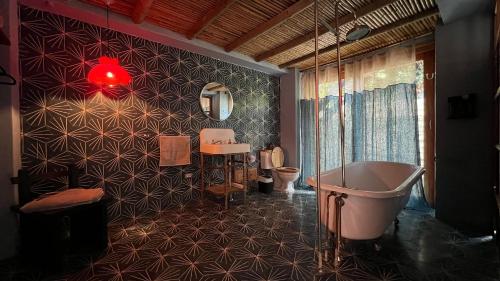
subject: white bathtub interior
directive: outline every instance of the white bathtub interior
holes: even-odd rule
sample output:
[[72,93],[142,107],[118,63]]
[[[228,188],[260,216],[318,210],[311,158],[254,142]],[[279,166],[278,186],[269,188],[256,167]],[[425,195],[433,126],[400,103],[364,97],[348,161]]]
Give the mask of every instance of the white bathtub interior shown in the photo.
[[[346,185],[348,188],[367,191],[386,191],[393,190],[400,186],[407,178],[419,168],[418,166],[408,165],[391,162],[371,162],[377,164],[367,164],[368,162],[355,162],[350,164],[346,171]],[[332,185],[341,186],[341,169],[335,169],[329,173],[323,174],[321,178],[322,182]]]

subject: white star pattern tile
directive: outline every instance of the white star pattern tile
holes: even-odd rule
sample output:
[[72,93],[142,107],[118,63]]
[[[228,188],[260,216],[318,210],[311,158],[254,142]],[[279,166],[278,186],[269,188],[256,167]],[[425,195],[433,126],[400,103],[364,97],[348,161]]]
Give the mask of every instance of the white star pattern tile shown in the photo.
[[[279,83],[277,78],[255,71],[182,50],[56,15],[21,6],[20,53],[22,80],[21,86],[22,150],[23,167],[34,175],[62,169],[73,163],[84,172],[83,183],[89,186],[102,186],[112,200],[109,207],[109,214],[112,221],[156,210],[160,206],[165,207],[186,202],[199,197],[199,150],[198,135],[200,130],[207,127],[234,128],[239,142],[250,143],[253,148],[260,148],[270,143],[279,144]],[[226,121],[216,122],[209,119],[202,113],[198,100],[201,90],[207,82],[219,82],[229,87],[234,97],[234,112]],[[106,53],[117,58],[132,76],[131,86],[100,89],[86,82],[86,74],[95,65],[99,56]],[[158,138],[159,134],[172,135],[189,135],[192,139],[192,165],[185,167],[159,168]],[[36,192],[41,193],[65,187],[63,182],[38,183],[34,188]],[[183,173],[194,173],[193,182],[187,183],[183,177]]]

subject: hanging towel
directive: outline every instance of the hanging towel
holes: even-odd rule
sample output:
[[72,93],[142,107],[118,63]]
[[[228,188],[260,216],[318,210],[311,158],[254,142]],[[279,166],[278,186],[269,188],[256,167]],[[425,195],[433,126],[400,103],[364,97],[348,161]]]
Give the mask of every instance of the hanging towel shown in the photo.
[[186,165],[191,164],[191,147],[190,136],[160,136],[160,166],[173,166]]
[[103,189],[101,188],[86,189],[82,188],[72,188],[60,192],[45,194],[38,198],[24,205],[20,210],[24,213],[28,213],[49,211],[56,210],[82,205],[94,203],[99,201],[103,197],[104,193]]

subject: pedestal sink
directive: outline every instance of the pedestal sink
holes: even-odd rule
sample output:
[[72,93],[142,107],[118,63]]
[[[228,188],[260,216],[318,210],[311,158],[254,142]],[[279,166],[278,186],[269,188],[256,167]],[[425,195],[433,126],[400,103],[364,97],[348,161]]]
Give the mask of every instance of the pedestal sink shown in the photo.
[[[235,132],[231,129],[214,129],[204,129],[200,131],[200,158],[201,178],[200,185],[202,197],[204,199],[205,187],[205,171],[218,170],[222,170],[224,174],[224,182],[220,184],[220,180],[213,181],[209,178],[206,190],[216,196],[224,196],[225,208],[228,209],[228,199],[230,194],[234,192],[243,192],[243,199],[246,203],[247,181],[248,177],[247,160],[251,145],[242,143],[238,144],[235,143]],[[244,175],[241,183],[235,183],[232,179],[232,175],[237,168],[242,169]],[[205,159],[207,156],[213,160],[216,158],[223,159],[223,164],[212,162],[210,166],[205,166]]]
[[230,154],[243,153],[250,152],[250,145],[248,144],[201,144],[200,151],[201,152],[209,154]]
[[246,153],[250,152],[250,144],[240,143],[228,143],[235,141],[235,135],[233,129],[204,129],[200,131],[200,152],[208,154],[231,154]]

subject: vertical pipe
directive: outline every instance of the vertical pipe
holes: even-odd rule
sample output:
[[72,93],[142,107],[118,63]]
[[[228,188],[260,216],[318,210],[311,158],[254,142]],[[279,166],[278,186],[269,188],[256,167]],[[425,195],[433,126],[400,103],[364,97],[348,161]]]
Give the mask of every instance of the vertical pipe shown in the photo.
[[228,198],[229,194],[228,193],[228,184],[230,184],[229,174],[228,171],[229,171],[228,166],[228,157],[226,153],[224,156],[224,188],[225,206],[225,210],[229,209],[228,208]]
[[341,209],[344,203],[343,200],[343,194],[338,194],[335,198],[336,220],[336,230],[337,232],[335,250],[334,266],[336,269],[340,265],[341,257],[340,251],[341,249]]
[[320,272],[322,269],[322,255],[321,222],[321,206],[320,193],[321,179],[320,174],[321,170],[320,157],[320,142],[319,109],[319,63],[318,58],[319,54],[318,37],[318,0],[315,0],[314,5],[315,38],[315,114],[316,140],[316,184],[316,194],[317,228],[317,248],[318,268]]
[[344,98],[342,89],[341,78],[341,64],[340,41],[339,18],[339,6],[341,1],[339,0],[335,4],[336,34],[337,55],[338,87],[339,96],[338,101],[339,125],[339,129],[341,144],[340,142],[341,156],[341,179],[342,187],[346,187],[345,180],[345,119],[343,102]]
[[246,206],[247,199],[246,201],[246,196],[248,184],[248,169],[247,165],[248,153],[245,153],[243,156],[243,176],[244,194],[244,203]]
[[[341,63],[340,42],[339,5],[341,4],[341,0],[337,0],[335,4],[336,37],[337,51],[337,56],[338,90],[339,94],[338,103],[339,120],[341,159],[341,181],[342,187],[346,188],[345,177],[345,125],[344,102],[344,98],[342,89],[341,76]],[[336,194],[335,201],[336,232],[335,254],[334,261],[334,267],[337,268],[340,264],[341,256],[340,252],[341,248],[341,210],[343,203],[343,194]]]
[[204,178],[205,173],[204,162],[204,154],[202,153],[200,153],[200,166],[201,170],[200,177],[201,178],[200,181],[201,197],[202,201],[204,199],[204,195],[205,191],[204,184],[205,176]]
[[331,193],[327,196],[326,205],[326,215],[325,232],[325,236],[327,240],[325,251],[325,262],[328,262],[328,249],[330,245],[331,238],[331,234],[329,226],[330,226],[330,222],[329,224],[330,218],[330,201],[332,196],[335,196],[336,193],[334,192],[329,192]]

